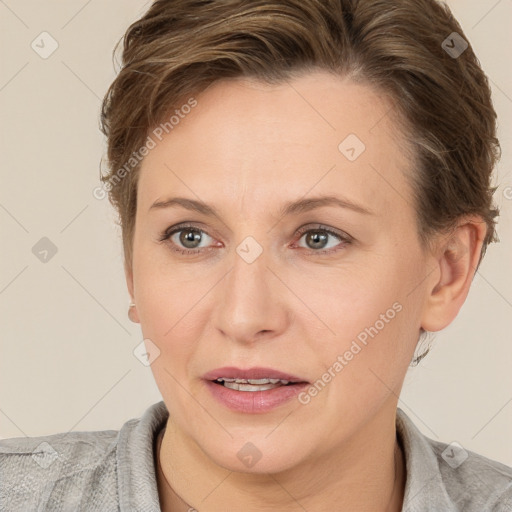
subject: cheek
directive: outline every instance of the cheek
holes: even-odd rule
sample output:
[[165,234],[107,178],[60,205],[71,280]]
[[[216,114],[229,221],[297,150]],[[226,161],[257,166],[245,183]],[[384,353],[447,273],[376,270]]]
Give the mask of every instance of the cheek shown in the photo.
[[359,262],[337,268],[321,268],[293,276],[291,272],[287,277],[288,282],[293,282],[293,290],[299,298],[303,298],[307,308],[302,307],[300,303],[295,301],[297,311],[304,311],[303,315],[298,316],[299,320],[316,317],[313,326],[323,326],[325,334],[342,343],[355,338],[376,324],[379,331],[390,331],[389,325],[396,323],[395,318],[408,300],[405,290],[409,288],[404,284],[407,280],[414,281],[406,276],[412,271],[406,264],[395,263],[390,265],[377,258],[361,258]]
[[181,265],[172,261],[164,247],[149,241],[136,241],[134,248],[134,286],[137,299],[137,309],[141,318],[141,324],[152,325],[157,331],[160,336],[168,332],[187,312],[198,299],[202,295],[207,292],[207,284],[196,272],[192,272],[190,265]]
[[[373,264],[369,261],[361,268],[351,267],[350,271],[333,273],[325,282],[329,283],[328,287],[321,289],[310,288],[303,280],[300,294],[307,291],[308,304],[324,323],[323,336],[309,337],[315,340],[315,352],[325,373],[318,376],[323,381],[336,381],[336,390],[331,399],[353,400],[357,403],[360,399],[371,400],[370,396],[386,396],[392,389],[398,391],[413,354],[418,334],[418,297],[411,293],[421,274],[416,257],[396,255],[385,259],[390,263],[374,260]],[[321,322],[315,319],[315,326]]]
[[[373,301],[371,309],[366,303],[366,309],[358,311],[352,307],[353,314],[344,314],[335,325],[336,337],[330,337],[331,343],[319,344],[315,347],[316,367],[321,368],[312,386],[311,401],[323,410],[333,411],[331,427],[335,433],[339,427],[339,418],[349,418],[353,424],[358,424],[378,411],[386,401],[394,399],[399,396],[404,377],[410,363],[414,348],[411,336],[411,324],[407,316],[407,308],[397,301],[393,302],[384,299]],[[303,403],[309,398],[305,397]]]
[[[148,338],[159,347],[161,355],[151,366],[154,372],[161,372],[164,367],[173,374],[179,373],[183,374],[187,368],[186,364],[195,350],[195,346],[200,338],[200,330],[206,319],[199,319],[201,299],[207,294],[212,285],[207,281],[199,278],[189,272],[181,272],[177,269],[170,268],[169,263],[164,267],[152,254],[139,252],[137,259],[134,258],[134,283],[137,306],[142,331],[144,338]],[[173,380],[170,376],[163,374],[163,378],[169,380],[170,386]]]

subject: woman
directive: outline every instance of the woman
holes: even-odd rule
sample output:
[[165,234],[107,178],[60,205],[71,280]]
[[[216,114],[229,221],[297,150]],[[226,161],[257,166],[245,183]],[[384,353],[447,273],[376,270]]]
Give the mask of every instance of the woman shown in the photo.
[[141,324],[149,363],[164,401],[150,407],[142,418],[128,421],[120,431],[87,432],[1,441],[1,506],[6,510],[296,511],[512,511],[512,469],[455,445],[426,438],[396,404],[407,370],[425,333],[441,330],[453,321],[467,296],[474,275],[489,243],[496,240],[490,177],[500,149],[488,82],[460,27],[445,6],[432,0],[353,1],[347,0],[229,1],[159,0],[127,30],[124,40],[123,66],[103,102],[102,129],[108,140],[109,170],[95,194],[107,194],[120,214],[131,320]]

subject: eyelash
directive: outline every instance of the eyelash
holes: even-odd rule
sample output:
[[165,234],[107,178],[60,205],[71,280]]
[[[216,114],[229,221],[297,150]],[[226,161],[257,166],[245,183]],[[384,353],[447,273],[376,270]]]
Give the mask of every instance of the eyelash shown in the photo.
[[[329,254],[337,252],[347,245],[351,244],[353,240],[350,236],[340,232],[336,232],[325,226],[321,225],[317,225],[314,229],[308,226],[300,228],[294,233],[294,236],[299,236],[299,241],[305,233],[312,231],[318,231],[327,233],[340,240],[340,242],[344,244],[342,248],[335,248],[320,250],[309,250],[309,254]],[[162,242],[170,241],[170,238],[176,233],[189,229],[208,234],[203,230],[191,224],[181,224],[167,229],[162,233],[158,241],[164,243]],[[182,249],[174,247],[170,247],[174,251],[186,255],[190,255],[199,253],[202,251],[208,251],[213,249],[212,247],[208,248],[203,248],[194,250],[190,249]]]

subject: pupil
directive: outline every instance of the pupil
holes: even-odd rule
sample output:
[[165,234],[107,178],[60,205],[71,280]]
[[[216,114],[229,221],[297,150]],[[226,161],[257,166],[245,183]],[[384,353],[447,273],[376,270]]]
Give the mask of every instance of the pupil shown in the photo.
[[308,241],[313,241],[313,247],[316,248],[322,248],[325,244],[327,240],[327,235],[324,233],[320,231],[314,231],[307,235],[308,239]]
[[194,230],[189,230],[187,231],[183,230],[180,236],[180,241],[185,247],[190,248],[195,248],[194,242],[200,242],[201,236],[199,232]]

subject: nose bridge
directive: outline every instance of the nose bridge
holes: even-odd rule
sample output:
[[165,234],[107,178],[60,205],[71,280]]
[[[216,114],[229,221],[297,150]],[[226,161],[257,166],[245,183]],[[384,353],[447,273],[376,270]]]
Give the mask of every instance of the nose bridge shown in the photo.
[[246,236],[233,250],[231,271],[226,275],[222,288],[221,297],[216,306],[216,312],[214,316],[217,328],[222,330],[227,336],[235,340],[244,341],[251,341],[262,331],[275,331],[281,329],[280,323],[283,318],[283,312],[276,299],[280,294],[273,288],[276,284],[271,281],[276,279],[267,267],[270,258],[266,247],[253,236]]
[[227,285],[230,289],[231,294],[240,300],[250,295],[254,303],[269,294],[268,271],[267,267],[269,258],[268,247],[260,237],[261,243],[252,235],[248,235],[236,246],[233,256],[233,267],[228,278]]

